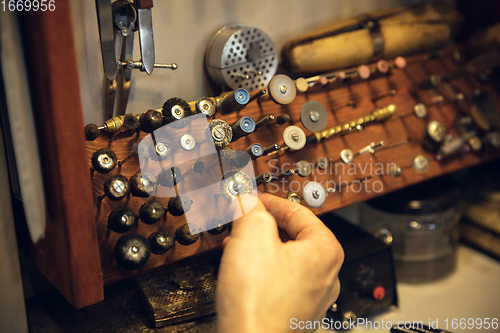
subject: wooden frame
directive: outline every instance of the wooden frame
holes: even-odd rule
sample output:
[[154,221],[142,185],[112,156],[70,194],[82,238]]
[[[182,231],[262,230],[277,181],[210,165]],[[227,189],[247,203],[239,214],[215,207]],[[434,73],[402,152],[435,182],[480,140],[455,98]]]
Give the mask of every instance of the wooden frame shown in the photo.
[[104,297],[102,277],[97,240],[92,213],[93,205],[89,171],[86,165],[86,154],[83,119],[78,80],[77,63],[74,44],[70,6],[68,1],[57,2],[57,10],[20,13],[20,18],[31,92],[36,120],[48,209],[48,225],[45,232],[45,238],[36,244],[32,244],[27,240],[31,258],[42,272],[76,309],[101,301]]

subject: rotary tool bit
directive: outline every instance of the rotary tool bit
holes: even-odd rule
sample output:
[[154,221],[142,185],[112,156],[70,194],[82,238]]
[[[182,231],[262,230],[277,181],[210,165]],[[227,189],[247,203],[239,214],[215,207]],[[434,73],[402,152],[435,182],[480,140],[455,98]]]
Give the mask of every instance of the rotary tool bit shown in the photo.
[[[130,192],[130,188],[129,186],[128,179],[122,175],[116,175],[110,177],[105,181],[104,185],[104,196],[105,196],[114,201],[120,200],[127,196]],[[99,202],[105,197],[99,197]]]
[[87,124],[85,127],[85,133],[86,139],[87,141],[91,141],[95,140],[98,136],[100,131],[97,125],[93,124]]
[[177,167],[172,167],[170,168],[164,168],[159,174],[157,179],[159,184],[166,187],[172,188],[182,180],[182,175],[181,170]]
[[147,111],[140,115],[139,121],[140,125],[140,129],[146,133],[151,133],[162,126],[163,124],[163,117],[162,113],[156,110],[152,109]]
[[161,230],[150,234],[148,240],[151,246],[151,252],[155,254],[159,255],[163,254],[173,247],[175,243],[175,237],[166,230]]
[[225,96],[222,100],[220,100],[218,104],[218,108],[222,114],[229,114],[233,112],[241,109],[247,105],[250,99],[250,95],[248,91],[242,88],[240,88]]
[[153,224],[155,223],[165,215],[165,208],[159,202],[155,200],[148,203],[143,204],[140,208],[139,212],[139,216],[142,221],[147,224]]
[[180,216],[186,213],[190,209],[193,202],[190,199],[187,195],[181,194],[182,195],[175,196],[170,198],[167,206],[168,212],[174,216]]
[[129,178],[129,182],[132,196],[146,198],[155,191],[156,184],[155,180],[148,177],[143,177],[141,171],[139,171]]
[[225,121],[218,119],[214,119],[209,122],[205,130],[205,134],[206,138],[209,142],[213,142],[214,146],[218,149],[221,149],[225,147],[231,142],[233,134],[232,129]]
[[172,97],[166,101],[163,105],[162,109],[162,113],[164,118],[163,124],[165,125],[169,124],[174,128],[178,129],[183,128],[189,124],[189,118],[193,113],[190,106],[184,99],[176,97]]
[[108,219],[108,228],[113,231],[119,233],[123,233],[128,231],[137,224],[138,217],[134,213],[128,209],[123,208],[115,210],[109,214]]
[[230,126],[232,130],[232,138],[231,142],[234,142],[243,137],[251,133],[255,130],[256,124],[255,126],[255,122],[252,117],[247,116],[244,116],[237,121],[231,124]]
[[276,118],[272,115],[268,115],[266,116],[255,123],[255,130],[259,129],[262,126],[266,125],[270,122]]
[[91,160],[92,165],[93,169],[101,173],[107,173],[114,169],[117,163],[117,158],[115,153],[111,149],[107,148],[102,148],[93,153]]
[[226,230],[226,221],[221,217],[216,216],[207,223],[206,228],[209,234],[214,235],[218,235],[222,233]]
[[186,223],[178,228],[175,233],[176,240],[182,245],[186,246],[194,243],[200,238],[200,234],[196,233],[192,234],[190,229],[195,230],[199,229],[195,226],[196,225],[190,223]]
[[150,256],[151,252],[151,248],[149,243],[147,239],[139,234],[128,234],[123,236],[116,242],[114,252],[116,263],[122,268],[128,270],[134,270],[138,269],[144,265],[148,260]]
[[239,195],[246,194],[251,194],[253,190],[253,184],[251,179],[245,173],[236,170],[232,170],[225,173],[219,183],[219,193],[224,199],[230,203],[236,199]]

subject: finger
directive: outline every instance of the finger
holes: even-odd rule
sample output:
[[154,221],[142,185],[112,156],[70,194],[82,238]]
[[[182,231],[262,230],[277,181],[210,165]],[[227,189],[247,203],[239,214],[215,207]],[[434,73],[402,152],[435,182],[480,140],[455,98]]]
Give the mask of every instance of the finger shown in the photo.
[[[256,241],[260,240],[265,237],[274,237],[278,238],[278,230],[276,222],[273,216],[269,214],[262,203],[257,197],[248,195],[239,196],[231,205],[230,208],[234,216],[243,215],[232,222],[231,238],[252,238]],[[254,207],[249,211],[242,208],[247,208],[250,206]]]
[[228,242],[230,238],[230,236],[228,236],[224,238],[222,242],[222,247],[225,247]]
[[267,210],[274,216],[279,227],[285,230],[292,239],[299,240],[308,237],[315,238],[320,237],[322,238],[327,237],[334,238],[332,233],[314,213],[300,204],[268,194],[260,194],[259,198]]
[[341,289],[340,279],[339,281],[338,277],[335,282],[334,286],[331,292],[330,305],[330,306],[336,302],[339,296]]

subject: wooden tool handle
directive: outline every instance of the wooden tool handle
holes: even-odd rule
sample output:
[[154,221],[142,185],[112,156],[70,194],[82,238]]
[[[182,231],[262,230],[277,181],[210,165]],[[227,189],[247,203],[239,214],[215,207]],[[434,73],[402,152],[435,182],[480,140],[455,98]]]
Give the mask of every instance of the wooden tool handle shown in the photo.
[[[362,23],[359,18],[349,18],[320,29],[308,33],[293,39],[286,43],[282,51],[282,58],[284,65],[294,72],[320,72],[355,66],[373,60],[374,52],[373,41],[369,29],[365,28],[349,31],[345,31]],[[369,15],[370,18],[378,19],[380,30],[384,40],[384,48],[381,56],[388,58],[434,48],[445,45],[456,32],[461,23],[463,17],[456,10],[442,3],[435,3],[415,7],[401,8]]]

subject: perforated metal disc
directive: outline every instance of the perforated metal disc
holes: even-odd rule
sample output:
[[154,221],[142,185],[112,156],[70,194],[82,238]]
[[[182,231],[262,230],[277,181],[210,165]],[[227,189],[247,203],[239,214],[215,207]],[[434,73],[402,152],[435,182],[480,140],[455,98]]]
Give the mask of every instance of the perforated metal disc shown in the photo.
[[308,182],[304,187],[303,192],[303,196],[302,194],[303,199],[310,207],[315,208],[321,207],[324,203],[326,199],[326,191],[324,187],[320,183],[316,182]]
[[291,103],[294,99],[296,95],[296,87],[293,81],[287,76],[282,74],[278,74],[272,78],[269,82],[268,87],[268,91],[269,95],[273,101],[279,104],[284,105]]
[[278,57],[275,45],[271,38],[263,31],[259,29],[236,24],[232,25],[226,26],[219,30],[213,38],[208,47],[205,56],[205,62],[208,74],[214,82],[227,86],[234,90],[238,88],[244,88],[250,91],[261,89],[266,87],[269,80],[273,77],[276,72],[278,64]]
[[324,129],[327,123],[327,111],[325,107],[321,103],[317,101],[308,101],[302,106],[300,114],[300,118],[302,123],[307,130],[314,132],[318,132]]
[[306,136],[303,130],[300,128],[296,126],[291,125],[286,128],[283,133],[283,139],[285,143],[290,149],[295,150],[299,150],[301,149],[305,146],[306,142]]

